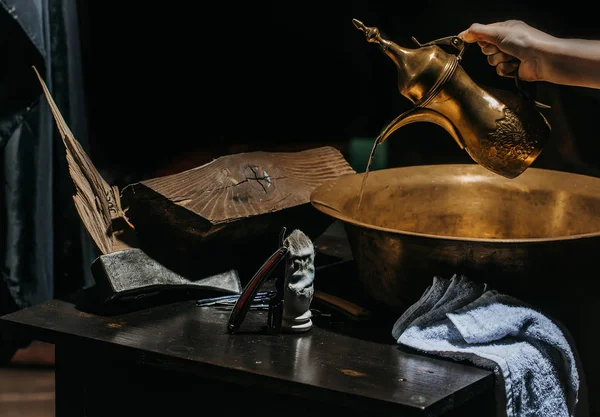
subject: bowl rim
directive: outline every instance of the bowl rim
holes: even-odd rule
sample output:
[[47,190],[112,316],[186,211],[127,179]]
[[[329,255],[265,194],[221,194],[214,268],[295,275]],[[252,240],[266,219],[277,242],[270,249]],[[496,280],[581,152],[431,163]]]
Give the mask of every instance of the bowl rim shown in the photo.
[[[315,188],[311,194],[310,199],[311,205],[321,212],[332,217],[337,220],[365,229],[371,230],[375,230],[392,234],[439,240],[455,241],[460,242],[471,242],[497,244],[530,243],[542,243],[577,240],[600,237],[600,230],[593,232],[551,237],[515,238],[480,238],[461,236],[443,235],[388,228],[358,221],[323,202],[316,199],[317,195],[327,187],[331,186],[339,181],[343,181],[350,177],[363,176],[364,172],[360,173],[356,173],[344,175],[332,180],[327,181]],[[421,169],[438,168],[442,166],[446,168],[458,168],[481,169],[484,174],[499,175],[490,172],[477,164],[430,164],[426,165],[416,165],[381,169],[373,172],[379,172],[388,170],[408,170],[416,168]],[[538,172],[536,173],[550,172],[554,175],[558,174],[569,177],[586,179],[598,182],[600,189],[600,178],[592,176],[564,171],[540,168],[533,168],[529,167],[525,172]]]

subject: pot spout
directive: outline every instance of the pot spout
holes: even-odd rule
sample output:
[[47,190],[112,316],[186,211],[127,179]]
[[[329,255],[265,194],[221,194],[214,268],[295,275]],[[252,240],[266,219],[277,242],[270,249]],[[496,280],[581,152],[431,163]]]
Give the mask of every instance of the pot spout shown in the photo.
[[436,124],[446,130],[455,141],[461,149],[465,148],[462,138],[455,126],[449,119],[437,111],[425,108],[413,108],[401,114],[393,120],[382,130],[377,139],[377,144],[381,144],[395,132],[400,128],[409,124],[417,122],[428,122]]

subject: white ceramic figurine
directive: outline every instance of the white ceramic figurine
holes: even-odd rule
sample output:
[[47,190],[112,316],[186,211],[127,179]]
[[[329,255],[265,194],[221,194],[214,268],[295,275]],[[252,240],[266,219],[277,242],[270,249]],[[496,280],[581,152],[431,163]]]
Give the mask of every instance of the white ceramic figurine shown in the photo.
[[286,264],[284,282],[284,296],[282,326],[282,331],[293,332],[304,332],[310,330],[312,324],[310,306],[314,293],[314,285],[315,269],[314,265],[315,255],[315,250],[312,242],[301,230],[293,230],[284,241],[284,245],[288,248],[288,253],[286,257]]

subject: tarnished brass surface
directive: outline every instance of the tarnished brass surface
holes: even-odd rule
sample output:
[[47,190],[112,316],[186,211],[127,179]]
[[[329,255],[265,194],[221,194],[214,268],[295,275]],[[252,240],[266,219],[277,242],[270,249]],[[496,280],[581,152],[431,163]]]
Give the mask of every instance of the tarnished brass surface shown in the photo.
[[572,285],[588,276],[582,271],[586,266],[595,271],[600,250],[600,178],[532,168],[515,179],[509,179],[496,175],[476,164],[403,167],[370,172],[359,212],[353,217],[364,173],[345,176],[322,185],[312,193],[311,202],[316,209],[344,222],[362,283],[372,298],[388,308],[402,310],[417,300],[435,275],[450,276],[455,273],[465,273],[473,279],[482,280],[511,294],[525,297],[560,290],[568,281]]
[[[368,42],[379,44],[382,50],[394,63],[397,69],[399,92],[414,104],[413,108],[397,117],[384,128],[378,138],[381,144],[401,127],[414,122],[432,122],[444,128],[474,161],[493,172],[508,178],[515,178],[528,168],[541,152],[550,133],[551,126],[538,108],[537,103],[523,94],[483,87],[474,82],[459,64],[466,46],[460,38],[453,36],[422,44],[413,39],[419,47],[415,49],[406,48],[382,37],[378,28],[366,26],[354,18],[354,25],[364,32]],[[439,45],[451,45],[459,51],[458,55],[445,52]]]

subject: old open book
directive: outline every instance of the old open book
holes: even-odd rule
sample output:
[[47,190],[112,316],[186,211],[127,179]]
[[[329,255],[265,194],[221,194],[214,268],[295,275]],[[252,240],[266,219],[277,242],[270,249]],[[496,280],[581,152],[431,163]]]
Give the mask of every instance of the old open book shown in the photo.
[[282,227],[289,229],[299,228],[312,238],[323,230],[332,221],[310,205],[310,193],[323,182],[355,172],[337,149],[327,146],[296,152],[251,152],[222,156],[202,166],[176,174],[147,180],[126,186],[121,191],[104,180],[65,122],[42,78],[36,71],[62,138],[72,179],[75,187],[74,202],[81,220],[101,253],[106,254],[130,247],[140,247],[150,255],[185,275],[196,274],[200,263],[205,273],[216,263],[215,271],[223,270],[223,263],[228,262],[227,266],[255,268],[262,254],[272,251]]

